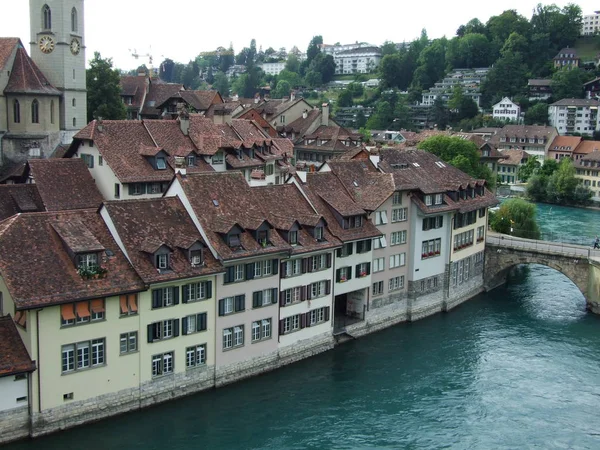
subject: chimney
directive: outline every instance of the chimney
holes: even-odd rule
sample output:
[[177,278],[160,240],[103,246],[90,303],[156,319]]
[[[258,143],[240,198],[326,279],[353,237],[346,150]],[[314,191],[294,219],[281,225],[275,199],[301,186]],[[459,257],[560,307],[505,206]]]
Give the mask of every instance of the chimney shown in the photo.
[[323,103],[322,106],[322,111],[321,124],[325,126],[328,126],[329,120],[329,107],[328,103]]
[[189,114],[186,108],[182,107],[179,111],[178,118],[180,126],[181,131],[186,137],[189,133],[190,120],[189,119]]
[[96,121],[97,125],[97,128],[98,132],[103,132],[103,122],[102,117],[98,117]]
[[290,102],[294,102],[296,98],[296,94],[295,91],[291,91],[290,96]]
[[259,103],[260,99],[260,95],[258,92],[256,95],[255,93],[254,99],[254,103],[257,104]]
[[302,114],[302,118],[305,119],[306,119],[308,115],[308,111],[305,109]]

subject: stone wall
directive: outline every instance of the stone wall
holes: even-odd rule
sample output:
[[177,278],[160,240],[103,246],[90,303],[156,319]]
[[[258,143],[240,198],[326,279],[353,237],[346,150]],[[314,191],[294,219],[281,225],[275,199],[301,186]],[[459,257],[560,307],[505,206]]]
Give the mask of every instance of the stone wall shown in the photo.
[[0,412],[0,444],[4,444],[8,442],[28,437],[29,435],[30,427],[28,406],[20,406],[22,407],[15,408]]
[[413,321],[418,320],[442,311],[445,299],[445,272],[425,279],[414,281],[409,281],[408,286],[408,303],[407,307],[408,313],[408,320]]

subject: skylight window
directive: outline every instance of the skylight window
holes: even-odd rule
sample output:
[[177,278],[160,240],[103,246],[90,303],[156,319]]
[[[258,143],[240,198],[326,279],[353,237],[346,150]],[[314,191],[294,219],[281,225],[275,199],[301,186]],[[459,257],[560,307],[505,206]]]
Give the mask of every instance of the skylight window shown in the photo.
[[358,187],[358,183],[355,181],[353,181],[353,185],[356,187]]
[[157,169],[162,170],[166,169],[166,162],[164,157],[158,157],[156,160]]
[[442,168],[446,167],[444,163],[440,161],[436,161],[435,163],[438,167]]
[[215,199],[213,199],[212,202],[215,207],[218,207],[219,205],[219,201]]
[[418,163],[414,162],[413,161],[413,166],[416,167],[420,167],[420,165]]

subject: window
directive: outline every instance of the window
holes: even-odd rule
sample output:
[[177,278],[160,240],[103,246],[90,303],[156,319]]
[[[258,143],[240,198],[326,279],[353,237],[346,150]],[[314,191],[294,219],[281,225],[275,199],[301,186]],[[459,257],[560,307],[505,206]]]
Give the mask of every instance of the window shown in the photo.
[[244,265],[240,264],[235,266],[235,276],[234,281],[240,281],[244,280]]
[[49,30],[52,28],[51,13],[50,7],[48,5],[44,5],[42,9],[42,28],[45,30]]
[[326,269],[329,265],[328,264],[328,254],[320,254],[311,257],[311,266],[312,272],[319,271]]
[[401,205],[402,203],[402,193],[400,192],[394,192],[393,197],[393,205]]
[[167,307],[179,304],[179,289],[176,287],[166,287],[152,290],[152,309]]
[[187,335],[207,330],[207,313],[200,313],[187,316],[182,319],[182,325],[181,327],[183,335]]
[[324,240],[324,227],[322,226],[316,226],[314,229],[314,236],[317,241],[319,241],[319,242]]
[[269,306],[273,304],[277,303],[278,288],[270,288],[272,289],[267,289],[259,291],[253,292],[253,297],[252,308],[259,308],[265,306]]
[[120,197],[120,186],[117,182],[114,186],[114,195],[115,199],[119,199]]
[[105,308],[104,299],[94,299],[94,300],[65,304],[61,305],[61,327],[65,327],[69,326],[82,324],[104,320],[105,316]]
[[76,107],[76,100],[74,97],[72,100],[72,106],[75,107]]
[[328,280],[326,281],[320,281],[312,283],[309,286],[308,292],[309,300],[325,296],[330,294],[330,281]]
[[20,123],[20,105],[19,101],[15,99],[13,103],[13,119],[14,123]]
[[379,281],[372,284],[372,295],[374,296],[383,294],[383,281]]
[[486,208],[484,207],[485,208],[480,208],[479,211],[479,218],[482,218],[486,216]]
[[286,306],[303,300],[303,287],[295,287],[293,288],[287,289],[284,291],[281,303],[281,306]]
[[74,8],[72,8],[71,13],[71,31],[75,33],[78,32],[78,23],[77,10]]
[[164,270],[168,269],[169,265],[169,255],[167,254],[158,254],[160,255],[156,255],[156,268],[161,269],[159,270]]
[[89,169],[94,167],[94,156],[92,155],[82,153],[81,155],[80,153],[80,158],[83,159]]
[[398,267],[404,266],[405,264],[405,258],[406,254],[404,253],[394,255],[390,256],[390,261],[389,268],[392,269]]
[[385,258],[383,257],[379,258],[377,258],[373,260],[373,273],[383,271],[385,268]]
[[469,230],[462,233],[456,234],[454,237],[454,251],[456,251],[472,245],[473,244],[474,230]]
[[288,240],[289,244],[293,245],[297,245],[298,243],[298,231],[294,231],[289,231],[288,236]]
[[233,297],[227,297],[223,299],[219,300],[219,316],[223,316],[229,314],[240,312],[245,310],[245,295],[240,295]]
[[404,287],[404,276],[396,276],[398,277],[394,277],[389,280],[388,291],[391,292],[405,288]]
[[203,265],[203,251],[200,249],[196,250],[191,250],[190,253],[190,263],[193,267],[197,267]]
[[367,239],[367,240],[358,241],[357,244],[356,250],[357,254],[365,253],[371,251],[371,244],[372,240],[371,239]]
[[91,253],[87,254],[83,254],[77,255],[76,259],[77,261],[77,267],[80,268],[92,268],[97,266],[98,264],[98,255],[95,253]]
[[477,228],[477,241],[478,243],[483,241],[484,240],[485,228],[484,226],[481,226]]
[[206,344],[202,344],[197,346],[187,347],[186,350],[186,368],[189,369],[196,367],[203,366],[206,364]]
[[272,267],[274,263],[273,260],[267,260],[265,261],[259,261],[254,263],[254,278],[258,278],[262,277],[271,276],[272,274]]
[[284,263],[284,276],[286,277],[290,277],[295,276],[301,274],[301,259],[293,259],[295,260],[291,260]]
[[223,350],[225,350],[233,347],[233,329],[231,328],[227,328],[223,330]]
[[138,334],[136,330],[132,332],[124,333],[120,334],[120,353],[123,354],[129,353],[136,352],[138,348],[137,343],[137,338]]
[[302,321],[300,315],[295,315],[290,317],[285,318],[280,321],[280,334],[285,334],[300,330]]
[[179,336],[179,320],[175,319],[170,319],[148,324],[148,343],[151,343],[155,341],[168,339]]
[[195,156],[193,155],[188,155],[187,158],[187,165],[188,167],[192,167],[195,166]]
[[157,157],[156,160],[156,165],[158,170],[162,170],[166,169],[166,162],[164,157]]
[[432,257],[439,256],[441,251],[441,238],[430,240],[422,241],[422,259],[427,259]]
[[352,243],[347,243],[342,246],[342,248],[337,249],[336,254],[337,252],[337,257],[342,258],[352,255],[353,252],[353,248],[354,244]]
[[391,246],[403,244],[407,243],[406,242],[407,236],[407,232],[408,231],[405,230],[401,231],[391,232]]
[[39,123],[39,103],[37,99],[34,99],[31,105],[31,122],[34,123]]
[[378,238],[374,238],[373,241],[374,249],[384,248],[387,247],[387,243],[386,236],[384,235]]
[[356,266],[356,278],[368,276],[370,273],[370,263],[361,263]]
[[103,159],[102,155],[99,155],[98,158],[98,164],[99,166],[103,166]]
[[73,127],[76,127],[76,118],[74,118],[72,119]]
[[272,325],[270,317],[269,319],[265,319],[252,322],[252,342],[255,342],[271,338]]
[[156,377],[164,375],[172,374],[174,370],[174,352],[168,352],[152,356],[152,376]]
[[430,195],[425,195],[424,197],[424,201],[426,206],[431,206],[432,204],[432,196]]
[[134,315],[138,313],[137,300],[137,294],[130,294],[126,295],[120,295],[120,315],[123,316]]
[[357,216],[351,216],[346,219],[344,219],[344,229],[349,229],[358,228],[362,227],[362,223],[363,217],[359,215]]
[[51,100],[50,105],[50,120],[51,124],[53,124],[55,123],[54,110],[54,100]]
[[407,219],[407,208],[395,208],[397,209],[392,209],[392,222],[406,221]]
[[311,311],[307,313],[308,317],[308,320],[306,320],[306,326],[313,326],[324,322],[328,320],[329,308],[324,306],[323,308],[319,308]]
[[245,345],[244,344],[244,325],[239,325],[232,328],[229,328],[229,330],[232,330],[233,340],[233,347],[237,347]]
[[224,159],[223,158],[223,153],[221,152],[214,153],[216,154],[212,156],[212,164],[223,164]]
[[202,282],[191,283],[182,287],[183,291],[182,302],[186,303],[204,300],[212,296],[212,281],[206,281]]
[[443,194],[437,194],[435,195],[435,199],[434,201],[435,205],[441,205],[443,202]]
[[423,219],[423,228],[422,226],[423,231],[428,231],[428,230],[441,228],[443,225],[443,216],[436,216],[434,217],[427,217]]
[[387,224],[388,220],[387,219],[387,212],[385,211],[378,211],[376,212],[375,213],[375,225],[380,225]]
[[79,370],[97,367],[105,364],[105,339],[101,338],[62,346],[62,373],[66,373]]

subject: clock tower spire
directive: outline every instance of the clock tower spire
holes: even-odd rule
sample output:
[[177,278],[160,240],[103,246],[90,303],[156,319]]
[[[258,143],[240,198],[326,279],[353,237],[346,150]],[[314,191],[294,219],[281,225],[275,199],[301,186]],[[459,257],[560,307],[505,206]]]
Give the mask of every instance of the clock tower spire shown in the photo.
[[70,137],[87,124],[86,100],[86,87],[84,21],[84,0],[29,0],[30,8],[30,28],[31,32],[30,53],[33,60],[45,75],[53,86],[62,92],[59,111],[60,129],[64,132],[63,142],[70,142]]

